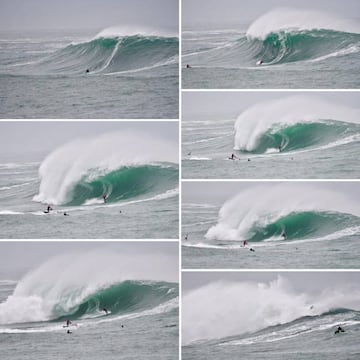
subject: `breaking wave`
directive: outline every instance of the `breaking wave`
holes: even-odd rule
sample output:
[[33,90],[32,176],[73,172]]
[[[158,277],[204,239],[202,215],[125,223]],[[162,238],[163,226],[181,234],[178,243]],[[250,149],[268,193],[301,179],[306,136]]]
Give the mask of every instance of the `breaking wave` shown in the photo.
[[274,100],[255,105],[243,112],[238,118],[235,124],[235,138],[234,149],[253,153],[282,152],[294,151],[309,148],[320,148],[340,145],[360,140],[360,110],[350,108],[307,96],[293,96],[278,100]]
[[282,241],[303,240],[311,238],[321,238],[341,230],[356,229],[359,233],[359,211],[356,205],[344,195],[333,191],[329,191],[304,184],[280,184],[271,188],[258,186],[244,191],[226,202],[220,210],[217,224],[208,230],[205,237],[210,240],[246,240],[254,242],[271,241]]
[[[360,292],[346,287],[334,289],[326,289],[318,294],[308,294],[295,291],[285,278],[279,276],[276,280],[267,283],[223,281],[215,282],[184,294],[182,304],[182,338],[184,346],[199,341],[208,341],[215,340],[222,345],[237,345],[276,341],[316,331],[325,331],[332,334],[334,329],[340,324],[348,327],[355,324],[360,324],[359,300]],[[340,303],[343,308],[338,308]]]
[[[162,306],[164,311],[170,311],[174,306],[165,307],[166,303],[175,305],[174,301],[178,296],[178,288],[176,282],[171,282],[173,275],[161,274],[161,265],[154,263],[169,264],[171,260],[163,256],[154,255],[154,259],[150,261],[143,256],[132,256],[131,260],[121,256],[97,251],[97,252],[78,255],[59,256],[50,260],[36,269],[30,272],[18,283],[13,292],[0,306],[0,324],[10,324],[36,322],[57,322],[69,319],[73,320],[116,317],[142,314],[146,311]],[[104,307],[110,312],[107,316],[104,312]],[[96,263],[101,267],[101,271],[94,265]]]
[[177,149],[175,145],[162,140],[153,139],[143,134],[126,132],[101,135],[97,137],[80,140],[64,145],[53,152],[44,160],[39,169],[40,183],[39,193],[32,200],[57,205],[80,205],[101,202],[104,194],[108,203],[137,198],[143,195],[159,195],[177,187],[178,181]]
[[94,38],[88,41],[77,43],[72,43],[63,48],[57,50],[45,58],[28,65],[22,66],[17,66],[16,71],[25,72],[30,72],[33,74],[63,74],[67,75],[80,74],[84,74],[87,69],[89,74],[100,73],[104,74],[119,73],[125,73],[146,70],[173,64],[177,64],[179,42],[177,37],[154,34],[131,32],[125,33],[120,30],[112,29],[105,29]]
[[223,44],[203,49],[185,55],[193,65],[217,67],[235,67],[260,65],[260,60],[265,65],[283,64],[301,61],[321,61],[332,57],[343,56],[360,52],[360,25],[356,22],[315,11],[290,9],[276,9],[262,16],[252,23],[245,34],[238,32],[238,36]]

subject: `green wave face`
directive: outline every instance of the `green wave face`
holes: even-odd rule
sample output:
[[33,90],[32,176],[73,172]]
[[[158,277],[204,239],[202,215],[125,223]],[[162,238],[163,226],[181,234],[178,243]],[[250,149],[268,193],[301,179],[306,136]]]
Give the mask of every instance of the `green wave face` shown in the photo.
[[84,204],[88,200],[97,198],[101,200],[104,195],[106,195],[106,202],[111,203],[138,198],[144,195],[153,195],[163,193],[176,187],[178,183],[178,168],[170,165],[167,167],[146,165],[148,166],[130,167],[125,167],[102,176],[100,176],[93,180],[89,180],[88,177],[84,177],[81,181],[76,184],[71,193],[70,200],[67,205],[75,206]]
[[309,212],[292,213],[276,221],[265,226],[263,226],[255,223],[248,233],[248,237],[249,241],[258,242],[266,240],[273,237],[281,239],[283,233],[286,232],[286,240],[303,239],[324,236],[358,223],[358,219],[354,215],[329,212]]
[[310,30],[306,31],[297,31],[270,33],[264,41],[254,40],[258,45],[258,50],[255,55],[254,59],[262,59],[265,64],[281,63],[285,63],[315,59],[347,48],[351,46],[360,44],[360,35],[356,34],[327,30]]
[[31,66],[31,70],[37,72],[45,74],[84,74],[87,69],[92,73],[107,73],[137,70],[159,65],[178,55],[179,42],[177,38],[172,38],[149,36],[134,36],[107,38],[98,38],[88,42],[76,44],[71,44],[57,51],[36,65]]
[[258,154],[264,153],[270,149],[277,149],[281,148],[281,152],[291,151],[305,149],[311,147],[325,145],[350,135],[360,133],[360,125],[331,121],[326,122],[310,123],[299,123],[282,128],[272,128],[265,132],[258,140],[256,148],[250,152]]
[[[88,316],[99,316],[104,313],[103,310],[105,308],[110,311],[112,315],[118,315],[147,310],[153,308],[178,296],[178,285],[174,283],[160,282],[125,281],[100,290],[89,296],[76,306],[69,310],[65,310],[64,306],[60,302],[54,307],[52,317],[53,321],[63,321],[67,319],[76,320]],[[76,296],[76,294],[69,294],[71,295]]]

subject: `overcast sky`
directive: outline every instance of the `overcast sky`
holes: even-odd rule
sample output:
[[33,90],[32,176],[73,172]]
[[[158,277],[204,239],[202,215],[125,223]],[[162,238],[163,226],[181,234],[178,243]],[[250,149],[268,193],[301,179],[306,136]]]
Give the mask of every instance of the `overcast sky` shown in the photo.
[[83,253],[93,250],[105,251],[107,250],[113,254],[117,253],[122,256],[126,256],[131,257],[144,254],[150,259],[152,255],[159,254],[171,258],[172,267],[163,270],[176,274],[178,271],[178,242],[108,242],[104,241],[98,242],[59,242],[53,241],[51,242],[0,242],[0,276],[6,276],[15,273],[20,276],[28,270],[37,267],[52,257],[65,254]]
[[60,0],[0,0],[0,30],[26,30],[49,29],[96,29],[100,30],[112,26],[125,26],[129,25],[136,26],[156,28],[167,28],[178,29],[178,0]]
[[165,139],[170,142],[178,143],[178,122],[137,122],[133,121],[125,122],[108,122],[104,121],[92,122],[61,122],[57,121],[41,122],[13,122],[9,121],[7,122],[0,122],[0,154],[21,154],[38,153],[45,154],[55,149],[59,146],[72,140],[117,131],[131,130],[135,133],[140,132],[152,135],[158,138]]
[[210,119],[219,118],[236,118],[241,112],[254,104],[284,97],[303,95],[322,99],[329,102],[359,109],[360,97],[360,92],[278,92],[257,92],[183,92],[182,97],[182,110],[183,120],[193,120],[197,118],[209,117]]
[[[182,182],[182,199],[183,203],[223,204],[227,200],[235,196],[246,189],[256,187],[268,187],[270,192],[274,186],[278,186],[282,182],[265,182],[261,181],[257,182],[238,182],[240,181],[228,182],[217,181],[215,182]],[[355,201],[360,201],[360,182],[319,182],[315,181],[310,183],[309,186],[323,190],[334,190],[342,193]],[[294,186],[294,191],[296,191],[297,187],[303,185],[302,180],[297,182],[285,182],[290,186]]]
[[212,25],[218,25],[223,24],[227,25],[240,24],[249,24],[260,16],[269,11],[280,7],[308,9],[313,9],[320,10],[337,14],[343,17],[360,17],[360,0],[301,0],[240,0],[182,0],[183,27],[193,27],[200,26],[209,28]]
[[204,272],[200,273],[192,272],[183,272],[182,277],[182,288],[185,292],[205,285],[212,282],[219,281],[237,281],[242,282],[246,281],[263,282],[267,283],[273,280],[276,280],[279,274],[291,282],[295,290],[310,292],[317,292],[330,287],[334,289],[338,286],[344,286],[349,285],[355,287],[360,290],[360,272],[271,272],[255,272],[248,271],[244,272]]

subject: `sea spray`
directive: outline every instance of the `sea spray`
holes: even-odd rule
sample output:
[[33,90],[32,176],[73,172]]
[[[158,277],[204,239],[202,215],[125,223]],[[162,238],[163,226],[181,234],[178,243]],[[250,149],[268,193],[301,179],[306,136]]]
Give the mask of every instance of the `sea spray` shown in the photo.
[[212,283],[188,292],[183,295],[182,308],[182,344],[187,345],[195,341],[204,340],[218,339],[255,332],[275,325],[288,323],[296,319],[306,316],[317,316],[339,307],[339,303],[344,308],[355,308],[359,306],[360,295],[359,291],[351,291],[347,288],[327,289],[320,293],[310,294],[295,291],[284,277],[280,276],[275,280],[268,283],[221,281]]

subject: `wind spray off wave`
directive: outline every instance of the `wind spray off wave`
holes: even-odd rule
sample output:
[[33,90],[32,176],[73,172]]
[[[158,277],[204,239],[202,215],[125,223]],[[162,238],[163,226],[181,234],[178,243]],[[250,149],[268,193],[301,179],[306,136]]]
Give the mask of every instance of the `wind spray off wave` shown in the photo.
[[335,191],[321,189],[312,185],[302,184],[280,184],[272,187],[258,186],[245,190],[226,202],[220,210],[217,224],[208,230],[205,237],[210,240],[228,240],[241,241],[246,240],[254,242],[294,240],[327,239],[334,233],[340,238],[342,233],[360,234],[360,208],[346,196]]
[[235,132],[234,149],[242,151],[256,153],[279,152],[299,151],[308,148],[315,149],[337,146],[360,140],[360,110],[338,105],[319,99],[307,96],[292,96],[255,105],[244,111],[238,118],[235,124]]
[[39,170],[40,182],[39,193],[34,197],[34,201],[49,203],[57,205],[81,205],[98,201],[105,195],[108,202],[116,202],[149,194],[156,195],[164,193],[177,187],[178,174],[176,145],[170,143],[161,139],[155,139],[141,133],[125,131],[123,132],[105,134],[97,137],[82,139],[62,146],[49,155],[42,163]]
[[[357,315],[351,310],[359,310],[360,293],[347,288],[327,289],[316,295],[294,291],[286,279],[281,276],[277,279],[268,283],[242,282],[216,282],[191,291],[183,296],[182,309],[182,336],[183,344],[187,345],[196,341],[222,339],[220,344],[229,344],[236,345],[238,341],[227,337],[247,334],[252,340],[249,344],[256,342],[255,336],[251,337],[252,333],[263,330],[267,338],[281,338],[283,330],[281,324],[289,326],[286,336],[299,336],[304,331],[320,331],[326,329],[330,330],[338,324],[339,320],[348,317],[350,322]],[[296,327],[295,319],[300,323]]]

